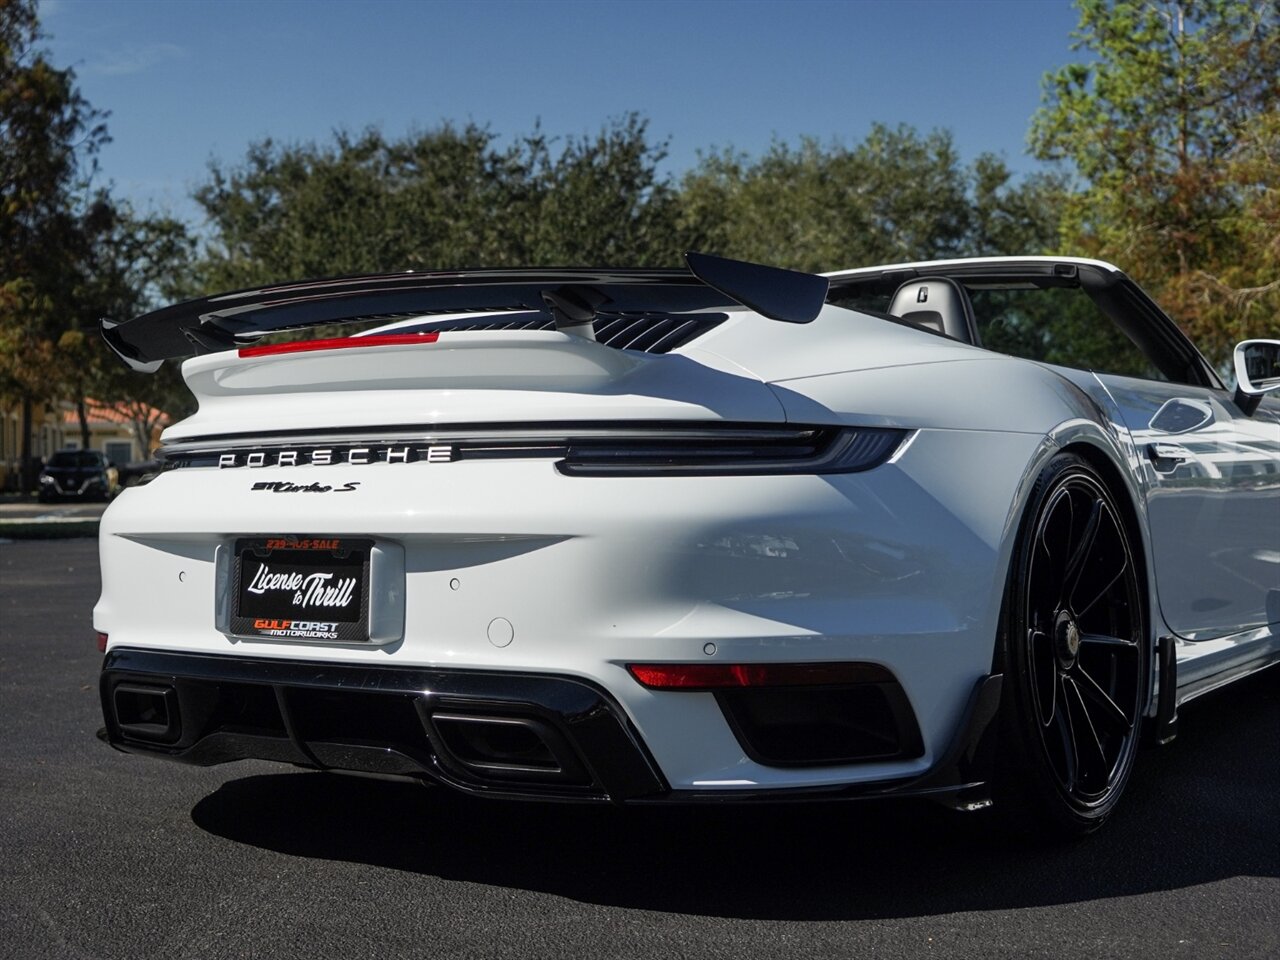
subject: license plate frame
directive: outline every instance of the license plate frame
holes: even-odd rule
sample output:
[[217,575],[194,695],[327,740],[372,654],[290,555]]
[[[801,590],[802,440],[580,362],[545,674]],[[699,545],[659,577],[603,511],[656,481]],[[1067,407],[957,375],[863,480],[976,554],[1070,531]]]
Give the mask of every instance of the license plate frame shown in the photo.
[[370,636],[371,559],[375,544],[373,538],[321,535],[276,535],[236,538],[233,543],[233,561],[230,580],[229,628],[232,635],[255,639],[344,644],[369,644]]

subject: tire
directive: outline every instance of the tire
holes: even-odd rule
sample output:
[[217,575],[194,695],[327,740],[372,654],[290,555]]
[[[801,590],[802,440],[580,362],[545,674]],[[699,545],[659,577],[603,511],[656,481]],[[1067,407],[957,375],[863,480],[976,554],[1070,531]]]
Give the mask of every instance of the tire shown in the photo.
[[1099,828],[1114,811],[1133,769],[1150,682],[1151,659],[1142,571],[1126,522],[1104,480],[1084,459],[1072,454],[1059,454],[1043,469],[1032,491],[1016,545],[1005,598],[1001,647],[1005,677],[1000,720],[1001,748],[994,793],[996,805],[1013,823],[1061,838],[1082,836]]

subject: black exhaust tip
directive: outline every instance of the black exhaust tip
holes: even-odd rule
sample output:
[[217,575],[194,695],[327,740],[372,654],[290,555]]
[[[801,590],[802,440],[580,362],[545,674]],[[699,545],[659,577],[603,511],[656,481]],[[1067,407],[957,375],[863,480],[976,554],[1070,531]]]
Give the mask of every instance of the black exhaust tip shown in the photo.
[[486,781],[540,781],[582,785],[589,783],[590,779],[571,746],[552,725],[536,718],[521,716],[489,716],[454,713],[433,713],[430,719],[441,760],[461,768],[468,775]]
[[181,728],[176,691],[171,687],[123,683],[115,686],[112,698],[116,720],[122,735],[128,739],[167,744],[176,743],[180,737]]

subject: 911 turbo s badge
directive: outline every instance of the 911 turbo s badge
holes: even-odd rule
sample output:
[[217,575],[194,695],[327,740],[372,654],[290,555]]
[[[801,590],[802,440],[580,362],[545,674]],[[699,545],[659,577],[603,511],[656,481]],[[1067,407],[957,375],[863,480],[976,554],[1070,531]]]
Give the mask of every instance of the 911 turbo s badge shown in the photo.
[[276,493],[318,493],[341,492],[354,492],[359,485],[360,481],[349,481],[337,486],[317,483],[303,484],[298,484],[282,481],[260,481],[252,484],[251,491],[262,491]]
[[400,445],[383,447],[361,446],[302,447],[289,449],[227,451],[218,455],[218,468],[296,466],[328,466],[341,464],[362,465],[424,462],[433,463],[452,462],[455,458],[454,447],[447,445],[417,446]]

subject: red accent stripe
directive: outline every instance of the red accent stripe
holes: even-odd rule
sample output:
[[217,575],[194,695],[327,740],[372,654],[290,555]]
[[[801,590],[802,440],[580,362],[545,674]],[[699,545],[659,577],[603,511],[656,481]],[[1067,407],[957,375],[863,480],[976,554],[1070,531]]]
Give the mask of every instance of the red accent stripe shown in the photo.
[[719,664],[628,664],[627,668],[634,678],[644,686],[653,689],[684,690],[701,690],[749,687],[835,685],[884,681],[892,679],[888,671],[875,663],[845,663]]
[[438,331],[408,334],[392,334],[356,337],[333,338],[291,342],[239,348],[238,357],[245,358],[322,350],[433,343],[438,340]]

